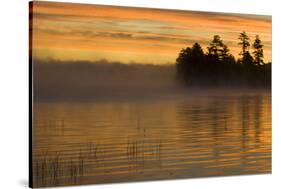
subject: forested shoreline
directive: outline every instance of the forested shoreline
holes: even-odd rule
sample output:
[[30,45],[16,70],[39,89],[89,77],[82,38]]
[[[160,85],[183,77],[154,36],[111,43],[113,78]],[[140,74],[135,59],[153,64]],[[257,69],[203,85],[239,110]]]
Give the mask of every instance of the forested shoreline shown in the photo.
[[[228,51],[230,51],[219,35],[215,35],[209,46],[208,45],[206,54],[199,43],[194,43],[193,47],[187,47],[181,50],[176,60],[177,74],[178,79],[185,85],[191,87],[232,87],[255,88],[271,88],[271,62],[264,63],[263,57],[264,59],[263,50],[263,45],[258,35],[257,34],[253,44],[250,43],[250,39],[246,33],[247,32],[241,32],[238,38],[240,42],[236,43],[241,47],[240,57],[237,59]],[[251,54],[250,48],[253,50]]]

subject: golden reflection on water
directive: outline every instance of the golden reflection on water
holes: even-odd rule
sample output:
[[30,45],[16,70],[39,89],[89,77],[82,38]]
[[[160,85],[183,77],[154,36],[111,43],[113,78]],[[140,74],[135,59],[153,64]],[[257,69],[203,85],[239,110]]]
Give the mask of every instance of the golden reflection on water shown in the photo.
[[271,173],[271,96],[266,94],[254,94],[250,95],[200,96],[193,98],[183,97],[153,100],[90,102],[42,102],[34,104],[33,151],[34,158],[33,169],[35,186],[46,186],[97,183],[145,180],[229,175],[266,173]]

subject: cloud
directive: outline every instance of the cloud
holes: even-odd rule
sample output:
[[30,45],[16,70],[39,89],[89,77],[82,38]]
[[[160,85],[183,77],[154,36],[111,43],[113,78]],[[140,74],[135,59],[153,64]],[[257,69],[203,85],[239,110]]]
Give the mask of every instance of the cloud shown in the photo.
[[[58,49],[75,49],[79,52],[92,50],[96,53],[101,53],[108,52],[108,56],[115,57],[121,60],[121,54],[124,56],[123,61],[130,56],[135,61],[142,61],[146,51],[147,55],[152,52],[159,53],[159,55],[167,55],[168,59],[164,62],[171,61],[177,54],[180,49],[191,45],[195,42],[199,42],[204,48],[212,39],[213,35],[219,34],[231,49],[237,49],[237,37],[241,31],[245,30],[253,38],[257,33],[265,44],[265,54],[270,55],[267,59],[271,59],[271,16],[235,14],[229,14],[209,12],[204,12],[173,10],[150,9],[95,5],[87,5],[63,3],[34,2],[34,42],[33,47],[39,49],[49,49],[49,52]],[[120,53],[118,57],[112,54],[112,52]],[[68,53],[63,53],[62,57],[66,58]],[[81,57],[77,52],[77,58]],[[59,53],[52,53],[57,55]]]

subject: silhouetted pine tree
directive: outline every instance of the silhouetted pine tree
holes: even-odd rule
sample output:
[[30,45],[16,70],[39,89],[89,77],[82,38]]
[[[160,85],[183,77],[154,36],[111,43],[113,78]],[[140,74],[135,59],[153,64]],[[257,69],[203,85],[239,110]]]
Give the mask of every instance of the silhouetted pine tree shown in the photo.
[[222,40],[221,39],[219,35],[215,35],[212,40],[209,47],[207,47],[208,51],[209,58],[210,57],[212,57],[212,61],[218,62],[220,59],[221,53],[223,49],[223,45],[224,45]]
[[250,62],[246,62],[249,60],[249,54],[248,50],[250,45],[250,39],[244,30],[242,33],[241,32],[238,38],[241,42],[238,43],[239,46],[240,44],[242,48],[242,52],[241,50],[240,54],[242,57],[242,63],[245,63],[246,64]]
[[253,44],[254,52],[253,50],[254,58],[254,62],[256,65],[260,65],[264,63],[263,60],[263,46],[260,39],[258,35],[257,34],[255,40]]

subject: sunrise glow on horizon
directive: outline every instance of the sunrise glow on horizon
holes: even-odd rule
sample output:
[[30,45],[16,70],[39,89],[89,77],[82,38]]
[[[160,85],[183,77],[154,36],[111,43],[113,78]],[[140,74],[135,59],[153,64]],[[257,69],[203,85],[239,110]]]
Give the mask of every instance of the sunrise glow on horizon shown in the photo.
[[[56,59],[64,61],[71,60],[75,60],[95,61],[103,59],[110,61],[117,61],[123,63],[132,63],[130,62],[159,64],[174,63],[181,49],[190,46],[196,42],[200,43],[205,52],[214,35],[220,35],[225,44],[228,45],[231,54],[238,58],[241,48],[237,45],[239,32],[246,31],[250,38],[252,43],[256,35],[259,35],[264,47],[264,58],[265,62],[271,62],[271,45],[272,41],[271,16],[202,12],[171,10],[109,6],[65,3],[33,2],[33,54],[35,58],[42,59]],[[250,53],[254,50],[250,48]]]

